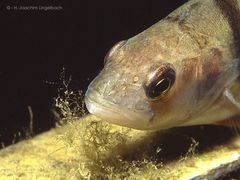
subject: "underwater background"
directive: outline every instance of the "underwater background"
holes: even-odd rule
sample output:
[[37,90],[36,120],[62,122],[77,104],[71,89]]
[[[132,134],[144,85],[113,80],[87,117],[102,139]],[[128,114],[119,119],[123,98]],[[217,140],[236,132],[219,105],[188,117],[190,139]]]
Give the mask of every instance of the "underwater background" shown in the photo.
[[[52,110],[53,98],[57,96],[57,91],[61,84],[60,75],[64,67],[67,78],[71,75],[72,79],[70,85],[72,89],[85,91],[88,85],[103,67],[103,60],[106,53],[116,42],[132,37],[158,21],[188,0],[180,1],[174,0],[163,2],[151,0],[146,2],[122,0],[118,2],[106,0],[104,1],[89,1],[85,0],[65,3],[59,0],[40,1],[32,0],[25,2],[7,0],[1,7],[1,30],[3,37],[0,42],[1,51],[0,70],[0,112],[1,116],[0,121],[0,141],[3,146],[16,142],[24,137],[30,124],[30,109],[33,116],[33,129],[34,135],[49,129],[55,125],[54,117]],[[40,10],[40,7],[58,7],[58,10]],[[17,134],[21,131],[21,135]]]

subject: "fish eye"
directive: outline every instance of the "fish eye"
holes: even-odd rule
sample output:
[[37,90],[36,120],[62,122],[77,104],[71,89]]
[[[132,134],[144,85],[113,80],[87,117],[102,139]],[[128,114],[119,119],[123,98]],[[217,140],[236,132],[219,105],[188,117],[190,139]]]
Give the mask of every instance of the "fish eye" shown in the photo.
[[159,68],[154,75],[149,81],[150,82],[145,83],[144,87],[147,97],[153,100],[160,98],[160,97],[168,92],[174,83],[175,79],[175,72],[172,68],[167,65]]
[[117,43],[109,50],[105,56],[104,61],[104,65],[108,63],[107,62],[111,59],[110,58],[116,50],[122,47],[127,41],[125,40],[123,40]]
[[153,87],[149,95],[150,95],[150,97],[154,98],[159,96],[163,93],[165,92],[170,88],[171,84],[171,80],[168,78],[164,78],[166,79],[162,79],[158,82],[156,83],[158,84],[154,85],[156,87]]

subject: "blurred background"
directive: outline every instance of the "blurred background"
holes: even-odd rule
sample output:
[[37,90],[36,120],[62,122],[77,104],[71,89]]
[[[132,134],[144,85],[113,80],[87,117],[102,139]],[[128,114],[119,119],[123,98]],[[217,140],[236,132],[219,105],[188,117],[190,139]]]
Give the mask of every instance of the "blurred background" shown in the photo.
[[[96,1],[84,0],[66,3],[59,0],[37,1],[38,0],[20,1],[13,1],[8,0],[1,4],[1,33],[2,37],[0,43],[0,108],[0,138],[1,146],[6,146],[12,143],[13,140],[18,141],[22,138],[16,135],[17,132],[24,134],[29,127],[30,123],[30,108],[33,115],[33,131],[35,135],[51,128],[55,126],[55,120],[51,110],[54,97],[57,97],[57,90],[59,86],[59,77],[63,67],[66,68],[66,74],[72,76],[71,88],[76,90],[80,89],[85,91],[89,83],[100,71],[103,67],[103,59],[108,50],[117,42],[121,40],[127,39],[139,33],[160,20],[188,0],[174,0],[164,1],[151,0],[145,1],[130,0],[112,1],[108,0]],[[54,10],[30,10],[30,6],[42,7],[51,6],[58,8]],[[18,9],[22,6],[22,10]]]

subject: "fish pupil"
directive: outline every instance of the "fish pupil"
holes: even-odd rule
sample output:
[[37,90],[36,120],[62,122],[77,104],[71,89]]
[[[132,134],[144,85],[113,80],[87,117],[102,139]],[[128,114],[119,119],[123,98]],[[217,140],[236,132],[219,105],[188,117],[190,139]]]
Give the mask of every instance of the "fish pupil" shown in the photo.
[[155,86],[153,88],[149,95],[151,98],[155,98],[160,96],[161,94],[165,92],[170,88],[171,84],[171,80],[168,78],[164,78],[166,79],[163,79],[157,82]]
[[147,96],[150,100],[156,100],[159,98],[163,97],[163,95],[166,95],[173,85],[175,81],[176,76],[176,72],[175,71],[171,66],[172,65],[167,64],[158,68],[154,75],[143,84],[143,87]]

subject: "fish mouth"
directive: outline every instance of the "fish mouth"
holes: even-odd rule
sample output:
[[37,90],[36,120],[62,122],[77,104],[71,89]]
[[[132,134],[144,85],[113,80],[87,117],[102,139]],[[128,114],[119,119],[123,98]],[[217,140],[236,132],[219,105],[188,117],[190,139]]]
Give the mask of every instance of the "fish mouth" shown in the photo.
[[95,115],[100,118],[107,121],[107,122],[122,126],[128,127],[141,130],[151,129],[151,121],[154,117],[154,113],[152,111],[136,110],[128,109],[108,101],[101,97],[99,93],[96,91],[89,89],[88,89],[85,96],[85,103],[88,110],[91,114]]

